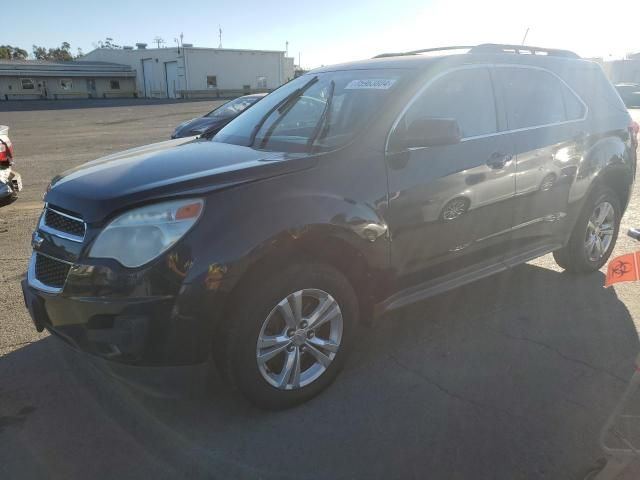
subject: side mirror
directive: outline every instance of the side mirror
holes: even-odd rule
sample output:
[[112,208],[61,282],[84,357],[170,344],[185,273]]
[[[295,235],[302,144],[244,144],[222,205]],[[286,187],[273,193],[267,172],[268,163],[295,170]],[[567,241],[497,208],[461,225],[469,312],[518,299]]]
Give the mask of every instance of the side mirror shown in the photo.
[[455,119],[443,118],[435,118],[424,117],[414,120],[409,126],[400,144],[405,148],[426,147],[458,144],[461,140],[461,133],[458,123]]

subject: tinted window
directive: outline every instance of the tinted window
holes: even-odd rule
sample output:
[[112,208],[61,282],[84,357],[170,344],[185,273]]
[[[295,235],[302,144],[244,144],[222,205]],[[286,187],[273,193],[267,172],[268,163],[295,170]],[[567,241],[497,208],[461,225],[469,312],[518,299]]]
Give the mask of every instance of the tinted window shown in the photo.
[[232,121],[215,136],[213,141],[248,146],[257,149],[292,152],[330,151],[347,144],[384,110],[389,97],[399,89],[404,75],[409,75],[411,71],[389,69],[381,70],[358,70],[357,69],[303,75],[279,88]]
[[567,120],[575,120],[580,119],[584,116],[585,110],[584,106],[580,100],[576,96],[566,85],[562,84],[562,90],[563,96],[566,115]]
[[554,76],[547,72],[528,68],[497,68],[497,73],[503,86],[509,129],[515,129],[539,126],[565,121],[566,119],[563,95],[563,84]]
[[456,71],[445,75],[434,82],[423,93],[412,105],[405,116],[405,127],[409,125],[417,118],[423,117],[436,118],[449,118],[457,120],[460,127],[463,138],[493,133],[497,131],[494,95],[489,71],[484,68],[474,68]]

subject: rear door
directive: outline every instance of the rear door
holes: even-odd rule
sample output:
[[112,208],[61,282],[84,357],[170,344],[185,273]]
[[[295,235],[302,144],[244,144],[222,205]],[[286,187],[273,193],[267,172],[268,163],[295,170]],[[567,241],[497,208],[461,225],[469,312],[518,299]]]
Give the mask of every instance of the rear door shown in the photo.
[[586,106],[573,90],[555,74],[547,70],[535,67],[513,65],[496,67],[495,72],[499,89],[507,113],[508,136],[516,156],[513,246],[513,253],[550,249],[562,243],[563,224],[567,215],[570,188],[575,176],[584,148],[584,120],[586,113]]
[[[423,282],[428,282],[447,276],[454,276],[476,268],[481,264],[496,264],[504,255],[504,249],[510,240],[513,212],[515,162],[506,136],[499,133],[502,128],[498,115],[490,70],[487,66],[475,65],[449,71],[429,82],[399,118],[391,134],[387,155],[389,191],[389,210],[387,215],[392,242],[392,263],[401,281],[400,288]],[[463,139],[457,144],[424,148],[394,149],[394,137],[400,135],[418,117],[447,118],[458,120]]]

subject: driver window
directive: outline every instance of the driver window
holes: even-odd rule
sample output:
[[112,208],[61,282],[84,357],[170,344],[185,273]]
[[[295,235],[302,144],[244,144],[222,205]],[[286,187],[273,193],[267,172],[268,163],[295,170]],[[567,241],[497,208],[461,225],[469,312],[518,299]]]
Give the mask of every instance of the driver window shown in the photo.
[[490,74],[487,68],[468,68],[451,72],[435,80],[416,100],[411,106],[399,124],[399,128],[405,128],[417,118],[422,118],[426,117],[455,119],[458,123],[462,134],[462,138],[466,138],[494,133],[498,132],[494,94]]

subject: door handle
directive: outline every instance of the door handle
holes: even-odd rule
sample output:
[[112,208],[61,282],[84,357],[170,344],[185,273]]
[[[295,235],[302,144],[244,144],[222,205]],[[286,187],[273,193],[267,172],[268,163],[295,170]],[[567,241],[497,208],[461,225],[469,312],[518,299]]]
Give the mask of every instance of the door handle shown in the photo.
[[495,169],[502,169],[512,160],[513,156],[512,154],[507,154],[499,152],[494,152],[489,158],[486,163],[490,168]]

